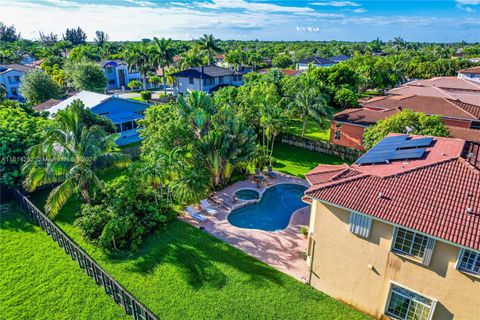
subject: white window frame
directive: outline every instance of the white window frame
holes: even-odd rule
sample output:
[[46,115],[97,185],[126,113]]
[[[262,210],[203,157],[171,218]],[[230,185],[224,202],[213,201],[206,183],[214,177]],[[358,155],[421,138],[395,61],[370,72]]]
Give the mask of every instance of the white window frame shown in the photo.
[[[431,302],[429,313],[427,317],[427,320],[432,320],[438,300],[425,295],[415,290],[409,288],[396,282],[390,280],[389,287],[387,298],[384,309],[384,315],[391,319],[397,319],[404,320],[400,318],[393,315],[389,315],[388,313],[388,309],[392,295],[393,289],[395,287],[399,287],[409,291],[430,300]],[[421,302],[417,302],[422,304],[424,304]]]
[[[421,261],[421,263],[427,266],[429,265],[433,254],[435,243],[436,242],[433,238],[415,231],[395,226],[392,238],[391,249],[393,253],[397,254],[411,258],[416,261]],[[409,232],[413,233],[413,237],[409,252],[402,251],[395,248],[395,244],[397,240],[398,234],[399,229]],[[416,235],[428,238],[427,240],[423,254],[423,256],[417,256],[411,253],[415,240]]]
[[350,232],[364,238],[368,238],[370,237],[373,219],[371,217],[354,212],[350,212],[349,224],[349,228]]
[[464,268],[461,267],[461,263],[465,254],[466,251],[472,252],[477,255],[476,256],[473,264],[474,266],[479,259],[480,261],[480,253],[473,250],[472,250],[461,248],[458,253],[455,268],[461,272],[472,275],[478,277],[480,277],[480,273]]

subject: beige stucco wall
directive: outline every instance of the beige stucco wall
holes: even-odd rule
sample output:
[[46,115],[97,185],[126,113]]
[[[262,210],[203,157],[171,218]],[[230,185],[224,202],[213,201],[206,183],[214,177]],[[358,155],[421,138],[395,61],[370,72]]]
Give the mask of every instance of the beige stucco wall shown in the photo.
[[369,314],[378,317],[383,316],[391,280],[428,297],[438,300],[433,319],[480,319],[480,283],[479,279],[456,270],[455,265],[459,248],[443,242],[436,241],[431,263],[427,266],[390,252],[392,238],[393,226],[379,221],[373,221],[370,238],[364,239],[349,232],[349,211],[315,201],[312,206],[311,227],[312,237],[315,241],[315,250],[313,264],[312,286]]

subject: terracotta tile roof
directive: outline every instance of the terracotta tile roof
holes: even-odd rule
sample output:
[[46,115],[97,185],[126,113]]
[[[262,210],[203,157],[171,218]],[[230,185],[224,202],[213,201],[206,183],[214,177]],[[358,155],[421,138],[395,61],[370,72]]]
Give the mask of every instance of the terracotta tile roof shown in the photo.
[[480,74],[480,66],[476,66],[474,67],[463,69],[458,71],[458,73],[463,73],[476,74]]
[[460,101],[466,103],[480,106],[480,84],[474,82],[466,79],[454,77],[438,77],[426,80],[420,80],[409,82],[399,87],[389,90],[387,93],[391,95],[409,95],[428,96],[446,98]]
[[361,102],[362,105],[366,107],[384,109],[405,108],[431,115],[440,115],[446,117],[452,118],[471,119],[475,120],[480,119],[480,105],[474,105],[457,100],[440,97],[427,96],[409,95],[396,95],[394,96],[385,96],[377,97]]
[[374,124],[378,121],[393,115],[399,111],[398,109],[380,110],[371,109],[365,108],[356,108],[352,109],[346,109],[340,112],[335,114],[333,118],[335,121],[351,123],[357,124],[363,126],[368,126]]
[[462,139],[468,141],[476,142],[480,142],[480,130],[478,129],[465,128],[461,127],[452,126],[448,126],[448,129],[451,137],[456,138]]
[[[427,151],[426,155],[423,159],[412,160],[407,163],[403,161],[392,161],[388,164],[337,166],[337,172],[353,171],[344,177],[337,179],[320,180],[305,192],[305,196],[366,214],[385,221],[414,230],[467,247],[480,251],[480,170],[471,165],[462,157],[466,141],[459,139],[437,137]],[[322,174],[322,168],[318,167],[306,176],[318,176]],[[329,172],[333,172],[336,168],[328,167]]]

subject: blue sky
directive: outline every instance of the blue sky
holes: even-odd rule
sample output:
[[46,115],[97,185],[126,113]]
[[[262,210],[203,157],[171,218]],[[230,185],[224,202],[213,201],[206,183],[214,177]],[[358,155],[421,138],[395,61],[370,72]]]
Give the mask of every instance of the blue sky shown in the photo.
[[400,36],[409,41],[450,42],[457,41],[480,42],[480,0],[409,1],[345,0],[301,0],[295,1],[229,0],[211,0],[189,1],[175,0],[169,1],[148,0],[0,0],[0,21],[9,24],[14,24],[25,38],[36,38],[39,31],[61,34],[68,27],[82,26],[92,40],[95,30],[102,30],[108,33],[111,40],[136,40],[155,36],[182,39],[198,38],[202,33],[213,33],[216,37],[224,39],[295,40],[340,40],[355,41],[372,40],[378,37],[383,40],[389,40],[396,36]]

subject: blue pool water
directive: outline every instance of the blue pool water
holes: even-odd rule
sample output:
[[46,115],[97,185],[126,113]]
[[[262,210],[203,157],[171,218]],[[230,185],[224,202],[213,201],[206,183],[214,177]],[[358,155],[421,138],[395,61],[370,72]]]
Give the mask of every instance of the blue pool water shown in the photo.
[[234,210],[228,215],[228,221],[233,225],[237,227],[251,229],[259,229],[267,231],[274,231],[284,229],[287,227],[291,216],[293,212],[300,208],[308,206],[300,200],[304,194],[306,187],[293,184],[280,184],[269,188],[264,193],[261,200],[257,203],[249,205],[245,207]]

